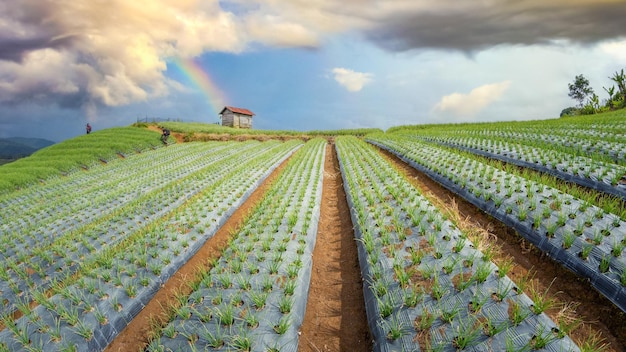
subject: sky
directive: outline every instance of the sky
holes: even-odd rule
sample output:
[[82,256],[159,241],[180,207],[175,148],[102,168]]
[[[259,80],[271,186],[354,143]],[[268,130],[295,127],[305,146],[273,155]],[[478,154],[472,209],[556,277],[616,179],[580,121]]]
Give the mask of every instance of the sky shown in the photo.
[[16,136],[46,138],[56,142],[85,133],[85,123],[90,123],[94,130],[129,125],[141,118],[165,118],[212,123],[219,123],[219,112],[225,105],[246,108],[254,112],[253,128],[302,130],[388,127],[410,124],[521,120],[556,118],[563,109],[577,103],[567,96],[569,83],[582,73],[602,100],[608,96],[603,88],[613,85],[608,77],[626,66],[626,0],[288,0],[19,0],[0,0],[0,138]]

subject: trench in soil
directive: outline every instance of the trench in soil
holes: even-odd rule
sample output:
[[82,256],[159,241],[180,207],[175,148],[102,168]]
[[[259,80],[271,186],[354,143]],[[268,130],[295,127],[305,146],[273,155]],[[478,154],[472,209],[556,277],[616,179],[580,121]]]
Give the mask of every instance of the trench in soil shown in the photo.
[[[349,210],[342,182],[337,156],[333,145],[327,145],[318,235],[313,255],[313,264],[310,291],[300,337],[299,351],[372,351],[371,337],[367,323],[357,251]],[[222,251],[227,245],[230,235],[239,228],[245,217],[261,199],[287,163],[285,160],[267,179],[200,250],[197,254],[175,273],[147,305],[104,351],[134,351],[143,350],[148,345],[150,332],[155,329],[155,324],[163,326],[167,323],[167,308],[176,304],[175,294],[189,294],[190,288],[185,284],[195,276],[200,267],[208,268],[209,259],[220,257]]]
[[188,283],[193,281],[200,271],[209,270],[211,260],[219,257],[228,244],[231,237],[241,226],[245,219],[260,202],[273,183],[286,166],[291,157],[289,157],[268,176],[265,180],[216,232],[214,236],[207,240],[197,253],[175,273],[161,288],[152,299],[130,323],[106,348],[104,352],[115,352],[140,351],[145,349],[150,341],[150,334],[167,324],[168,309],[179,305],[176,299],[177,295],[187,295],[192,293]]
[[[527,242],[512,229],[490,216],[412,167],[391,153],[377,148],[382,155],[403,174],[425,196],[444,213],[457,214],[457,219],[463,220],[456,224],[462,230],[479,231],[492,234],[499,250],[493,261],[498,264],[510,257],[513,261],[513,267],[507,275],[516,283],[530,276],[540,292],[546,292],[557,301],[557,306],[565,306],[576,307],[569,312],[583,321],[582,325],[568,335],[579,345],[593,334],[600,334],[608,348],[603,351],[623,351],[626,344],[626,315],[591,286],[587,281],[555,262],[531,244]],[[554,321],[559,309],[555,308],[546,312]]]
[[303,352],[338,351],[371,351],[373,345],[367,322],[363,293],[363,285],[349,207],[347,201],[334,144],[327,144],[326,150],[320,219],[315,247],[313,253],[313,262],[310,287],[305,316],[301,331],[298,351]]

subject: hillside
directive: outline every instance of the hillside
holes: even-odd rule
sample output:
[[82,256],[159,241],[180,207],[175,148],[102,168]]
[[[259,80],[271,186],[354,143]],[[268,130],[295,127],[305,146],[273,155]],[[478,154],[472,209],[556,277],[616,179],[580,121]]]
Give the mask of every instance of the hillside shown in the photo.
[[[105,163],[113,158],[122,157],[128,153],[135,153],[150,148],[155,148],[163,145],[158,133],[138,128],[126,127],[108,129],[70,139],[35,151],[29,156],[4,165],[0,169],[0,193],[7,192],[50,178],[82,169],[87,169],[96,164]],[[34,143],[41,143],[39,140]]]

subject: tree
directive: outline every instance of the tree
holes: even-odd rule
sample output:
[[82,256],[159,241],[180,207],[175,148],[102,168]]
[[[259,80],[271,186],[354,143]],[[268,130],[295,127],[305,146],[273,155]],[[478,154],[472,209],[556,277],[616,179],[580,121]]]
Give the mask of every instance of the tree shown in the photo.
[[618,101],[619,107],[624,107],[626,103],[626,76],[623,69],[619,72],[615,72],[613,76],[608,78],[617,83],[618,92],[614,98],[614,99]]
[[614,108],[615,90],[615,86],[613,86],[609,88],[603,87],[604,90],[608,93],[609,97],[606,102],[606,106],[610,109],[612,110]]
[[573,84],[571,83],[568,84],[569,92],[568,96],[575,100],[577,100],[581,109],[584,104],[585,99],[590,95],[594,94],[593,89],[589,85],[589,81],[581,74],[576,76]]
[[581,114],[585,115],[589,115],[594,114],[600,111],[600,101],[598,96],[594,93],[593,92],[591,96],[589,99],[588,103],[584,106],[583,106],[581,110]]

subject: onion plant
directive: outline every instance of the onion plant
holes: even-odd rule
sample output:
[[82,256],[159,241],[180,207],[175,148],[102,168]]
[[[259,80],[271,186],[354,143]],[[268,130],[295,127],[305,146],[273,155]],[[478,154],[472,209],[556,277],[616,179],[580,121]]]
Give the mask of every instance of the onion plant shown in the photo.
[[[425,349],[442,350],[456,346],[470,346],[480,342],[473,337],[480,336],[479,340],[483,340],[480,320],[475,315],[487,301],[488,294],[482,295],[483,299],[475,302],[473,312],[469,298],[461,294],[467,287],[475,287],[475,293],[496,280],[504,287],[499,291],[503,297],[515,297],[510,294],[513,285],[506,285],[507,263],[501,271],[491,262],[494,254],[493,248],[481,253],[470,247],[465,238],[446,217],[440,215],[437,209],[429,205],[410,184],[401,178],[373,149],[354,139],[337,139],[337,147],[346,179],[346,188],[360,234],[359,244],[367,255],[366,261],[369,265],[364,273],[369,283],[367,288],[376,299],[377,311],[380,316],[377,324],[371,329],[379,329],[382,337],[388,333],[388,322],[396,316],[412,309],[417,310],[414,326],[420,336],[427,334],[437,316],[451,323],[439,327],[438,338],[431,340],[429,345],[420,347]],[[435,170],[439,175],[448,175],[452,160],[441,158],[442,165]],[[524,194],[524,187],[510,181],[510,192],[517,198]],[[393,232],[395,228],[411,227],[412,233],[405,237]],[[431,302],[441,307],[438,312],[433,315],[423,302]],[[479,174],[494,178],[498,176],[487,167],[481,167]],[[455,173],[469,179],[465,174],[472,171],[472,166],[468,165]],[[393,307],[387,297],[399,297],[403,299]],[[447,306],[448,302],[456,302],[457,298],[464,300],[463,304]],[[519,312],[530,312],[528,306],[521,304]],[[394,285],[381,285],[388,278],[394,281]],[[520,324],[529,314],[520,314]],[[504,273],[501,279],[496,276],[496,271]],[[479,180],[478,173],[470,179]],[[420,289],[412,289],[414,284],[419,285]],[[491,183],[482,182],[483,187]],[[406,279],[407,275],[410,279],[410,285]],[[479,192],[482,197],[485,191]]]
[[[577,253],[563,252],[564,256],[571,256],[570,260],[586,260],[591,250],[590,245],[600,247],[602,259],[597,271],[601,273],[610,271],[611,256],[616,263],[625,264],[622,254],[624,246],[612,230],[624,217],[620,214],[610,214],[609,209],[621,213],[612,203],[609,197],[597,197],[597,192],[579,192],[576,187],[565,187],[547,175],[539,176],[527,170],[521,170],[509,165],[492,161],[450,148],[423,142],[417,139],[388,135],[372,136],[368,140],[412,161],[413,165],[426,173],[443,179],[446,186],[457,190],[464,189],[469,200],[478,204],[484,204],[484,192],[494,192],[493,183],[499,184],[510,200],[505,201],[504,211],[493,212],[494,216],[513,222],[523,224],[532,218],[532,228],[536,232],[545,227],[546,245],[566,250],[578,243],[583,249],[579,259]],[[619,278],[614,275],[606,275],[604,280],[619,282]],[[531,231],[524,231],[527,238],[534,238]],[[468,181],[463,188],[462,179]],[[607,245],[610,249],[610,253],[605,253]],[[602,175],[606,175],[608,171],[602,170]],[[568,168],[576,167],[572,163]],[[608,223],[603,219],[608,216]],[[579,216],[571,216],[576,212]],[[568,231],[573,228],[573,234]]]

